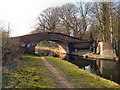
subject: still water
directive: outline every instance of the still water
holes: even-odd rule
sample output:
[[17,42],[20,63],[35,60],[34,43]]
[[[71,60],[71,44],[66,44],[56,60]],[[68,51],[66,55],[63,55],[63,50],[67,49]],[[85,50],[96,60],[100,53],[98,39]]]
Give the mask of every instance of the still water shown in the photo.
[[91,60],[93,59],[89,60],[85,59],[79,56],[73,55],[64,55],[66,54],[62,55],[59,55],[54,53],[50,51],[44,50],[39,50],[35,51],[41,56],[52,56],[62,58],[62,59],[72,63],[76,65],[80,68],[85,70],[96,75],[98,75],[107,79],[111,80],[120,84],[120,62],[116,61],[106,60]]

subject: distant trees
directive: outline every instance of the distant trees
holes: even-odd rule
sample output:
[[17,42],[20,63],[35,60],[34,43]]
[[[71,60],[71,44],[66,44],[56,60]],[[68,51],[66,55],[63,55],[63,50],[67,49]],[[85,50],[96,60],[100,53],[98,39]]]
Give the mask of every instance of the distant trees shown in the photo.
[[67,4],[60,6],[62,7],[49,8],[45,10],[41,13],[40,14],[38,17],[38,25],[35,31],[32,32],[32,33],[40,31],[44,31],[45,33],[45,31],[54,32],[61,32],[75,37],[82,38],[82,36],[84,36],[89,24],[90,24],[90,18],[88,17],[90,13],[91,3],[79,3],[75,4],[67,3]]
[[[100,33],[98,37],[99,37],[99,39],[103,40],[104,41],[104,40],[106,41],[105,39],[107,39],[107,36],[106,35],[110,35],[105,33],[106,33],[108,29],[106,27],[109,27],[107,25],[108,24],[108,6],[107,6],[107,3],[97,3],[96,1],[93,5],[93,9],[92,9],[93,15],[96,17],[95,19],[97,20],[97,24],[96,23],[97,26],[99,31],[99,33]],[[106,36],[106,37],[105,36]]]
[[78,2],[75,4],[69,3],[65,4],[60,7],[55,7],[49,8],[43,11],[38,17],[38,25],[35,31],[36,32],[42,31],[57,32],[63,33],[72,36],[85,39],[91,40],[91,35],[93,39],[97,41],[100,40],[107,42],[112,42],[117,41],[118,29],[117,31],[118,24],[117,20],[118,16],[118,12],[117,8],[118,8],[117,2],[82,2]]
[[72,31],[73,36],[77,36],[77,28],[79,27],[76,26],[78,22],[77,21],[77,7],[73,4],[67,4],[63,5],[60,9],[60,14],[59,12],[61,21],[63,24],[64,25],[65,25],[68,35],[69,34],[70,36]]
[[118,29],[118,3],[116,2],[102,2],[100,3],[97,2],[93,3],[92,9],[91,9],[93,13],[92,16],[96,17],[93,19],[97,21],[95,24],[94,21],[91,27],[90,26],[91,32],[92,30],[94,34],[95,33],[93,37],[94,37],[98,36],[96,37],[99,37],[94,39],[98,41],[98,40],[102,41],[101,40],[105,42],[111,42],[113,45],[115,50],[118,51],[118,32],[119,34]]
[[45,10],[38,16],[38,23],[39,27],[38,25],[39,30],[47,31],[54,32],[56,31],[56,26],[59,22],[59,16],[58,18],[59,13],[58,15],[59,8],[49,8]]
[[86,2],[77,2],[78,10],[78,14],[80,19],[81,17],[81,30],[83,30],[83,35],[85,35],[85,33],[88,27],[91,23],[92,19],[91,21],[92,18],[90,17],[91,13],[92,3],[88,2],[84,3]]
[[36,32],[44,31],[53,32],[57,32],[66,34],[72,36],[77,37],[81,39],[84,39],[92,41],[97,41],[111,42],[116,50],[117,52],[118,48],[118,34],[119,36],[118,28],[119,24],[118,26],[118,2],[81,2],[77,2],[76,4],[70,3],[65,4],[59,7],[55,7],[49,8],[43,11],[38,17],[38,25],[35,31]]
[[114,19],[112,18],[117,17],[115,18],[119,17],[117,15],[118,11],[117,13],[117,3],[111,2],[113,3],[109,2],[103,2],[101,3],[95,2],[93,6],[92,13],[93,11],[93,15],[97,18],[94,18],[97,20],[97,24],[96,24],[99,30],[99,39],[100,39],[106,42],[111,42],[112,39],[113,41],[115,33],[119,30],[115,30],[116,27],[113,26],[115,25],[111,22],[117,23],[115,24],[117,25],[118,22],[114,22]]

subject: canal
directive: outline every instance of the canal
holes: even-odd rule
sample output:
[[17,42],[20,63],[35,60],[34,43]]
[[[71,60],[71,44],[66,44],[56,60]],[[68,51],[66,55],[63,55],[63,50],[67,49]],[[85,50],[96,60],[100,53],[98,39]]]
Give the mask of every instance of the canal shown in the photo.
[[113,81],[120,84],[120,62],[118,61],[107,60],[103,60],[95,59],[97,60],[93,59],[95,60],[89,59],[89,60],[79,56],[75,55],[68,55],[62,54],[60,55],[47,50],[36,50],[36,53],[40,55],[41,56],[50,56],[62,58],[62,59],[72,63],[76,65],[80,68],[85,70],[93,74],[98,75],[105,78]]

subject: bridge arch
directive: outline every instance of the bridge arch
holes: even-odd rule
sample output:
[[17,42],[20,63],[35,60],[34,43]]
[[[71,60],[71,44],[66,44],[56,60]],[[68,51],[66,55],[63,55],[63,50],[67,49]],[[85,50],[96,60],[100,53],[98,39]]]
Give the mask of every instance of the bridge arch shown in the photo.
[[90,47],[91,43],[89,41],[80,39],[73,37],[63,34],[59,33],[47,32],[42,32],[40,33],[30,34],[22,36],[16,37],[15,38],[19,39],[20,45],[23,49],[24,49],[25,53],[35,53],[35,46],[36,46],[38,42],[45,41],[51,41],[56,42],[59,46],[61,54],[62,53],[68,53],[66,54],[70,53],[70,50],[77,49],[82,49],[86,48],[85,49]]

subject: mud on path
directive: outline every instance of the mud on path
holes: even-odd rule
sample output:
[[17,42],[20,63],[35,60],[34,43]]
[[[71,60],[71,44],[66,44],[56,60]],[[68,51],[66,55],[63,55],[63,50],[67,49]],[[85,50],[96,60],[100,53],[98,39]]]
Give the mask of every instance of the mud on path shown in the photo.
[[54,76],[56,76],[54,77],[58,80],[59,84],[63,87],[60,88],[74,88],[66,79],[61,73],[62,72],[59,72],[56,68],[52,67],[54,66],[47,62],[47,60],[43,57],[41,57],[41,58],[43,61],[46,67],[50,70],[53,75]]

